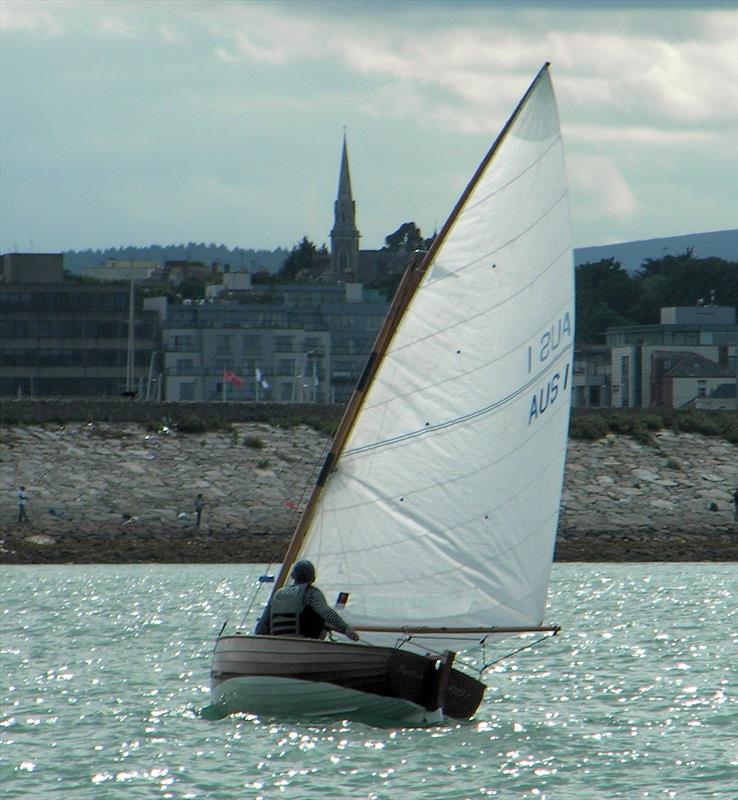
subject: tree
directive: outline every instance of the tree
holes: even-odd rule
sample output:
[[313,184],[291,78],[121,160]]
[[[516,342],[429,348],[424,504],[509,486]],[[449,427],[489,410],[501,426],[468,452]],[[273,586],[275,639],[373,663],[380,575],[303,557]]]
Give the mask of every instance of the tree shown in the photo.
[[201,276],[190,275],[184,278],[177,288],[177,292],[183,299],[204,299],[205,296],[206,278]]
[[414,222],[405,222],[394,232],[385,238],[385,244],[388,250],[392,252],[396,252],[401,251],[409,254],[419,249],[424,249],[425,244],[421,232]]
[[278,273],[280,278],[285,281],[292,281],[302,272],[309,272],[313,269],[314,258],[318,251],[316,245],[304,236],[300,243],[292,248],[292,250],[285,260],[282,267]]
[[610,258],[591,263],[586,263],[578,266],[575,273],[577,313],[576,330],[577,340],[586,343],[604,343],[606,327],[631,324],[631,310],[639,298],[639,287],[637,281],[630,277],[618,262]]
[[701,259],[695,257],[692,248],[677,255],[667,255],[660,259],[646,259],[635,277],[639,288],[640,299],[633,311],[642,323],[658,323],[660,307],[683,306],[693,306],[699,303],[727,306],[738,305],[738,263],[713,257]]

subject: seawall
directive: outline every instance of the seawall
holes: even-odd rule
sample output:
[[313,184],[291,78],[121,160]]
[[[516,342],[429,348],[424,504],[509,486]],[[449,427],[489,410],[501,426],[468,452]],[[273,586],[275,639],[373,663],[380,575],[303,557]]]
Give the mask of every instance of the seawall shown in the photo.
[[[229,430],[185,434],[153,423],[162,417],[159,405],[149,420],[116,422],[112,414],[103,422],[31,422],[6,420],[0,431],[0,563],[93,563],[166,561],[201,562],[238,561],[266,562],[280,559],[328,443],[328,436],[306,426],[282,428],[256,421],[233,421]],[[725,441],[692,434],[663,431],[655,434],[655,445],[641,445],[628,437],[610,435],[597,442],[570,441],[556,553],[557,560],[606,561],[738,560],[738,529],[731,496],[738,484],[738,447]],[[16,493],[20,485],[26,486],[28,522],[19,523]],[[205,503],[200,526],[195,525],[194,497],[201,492]],[[234,404],[225,404],[222,413],[245,414]]]

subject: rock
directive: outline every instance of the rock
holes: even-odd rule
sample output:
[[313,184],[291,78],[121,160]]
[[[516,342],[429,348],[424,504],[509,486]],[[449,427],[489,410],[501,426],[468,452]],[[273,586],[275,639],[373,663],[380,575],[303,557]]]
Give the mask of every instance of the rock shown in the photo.
[[46,534],[32,534],[32,535],[25,537],[25,541],[29,543],[42,546],[46,546],[55,544],[55,540],[53,537]]
[[631,474],[633,478],[640,481],[655,482],[660,480],[660,475],[647,469],[641,468],[631,469]]

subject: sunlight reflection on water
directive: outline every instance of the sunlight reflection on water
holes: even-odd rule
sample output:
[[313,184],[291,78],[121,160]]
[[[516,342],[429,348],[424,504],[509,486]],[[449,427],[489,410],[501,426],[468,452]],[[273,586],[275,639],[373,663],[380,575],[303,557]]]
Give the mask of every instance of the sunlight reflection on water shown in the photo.
[[11,798],[224,798],[435,798],[522,797],[548,798],[619,797],[732,798],[735,778],[735,696],[727,687],[736,680],[735,564],[606,565],[556,564],[547,619],[564,627],[557,637],[489,670],[486,698],[474,721],[425,729],[382,730],[348,722],[322,725],[275,723],[243,715],[214,723],[201,720],[196,712],[208,702],[208,670],[212,643],[227,613],[238,619],[260,569],[248,566],[5,567],[2,594],[2,718],[0,722],[0,796]]

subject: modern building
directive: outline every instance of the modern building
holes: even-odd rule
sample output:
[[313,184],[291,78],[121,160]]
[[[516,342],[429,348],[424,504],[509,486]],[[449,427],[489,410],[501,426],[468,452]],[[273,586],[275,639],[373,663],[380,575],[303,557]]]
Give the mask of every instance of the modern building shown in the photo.
[[661,308],[660,324],[609,328],[605,337],[610,351],[610,406],[619,408],[682,407],[726,384],[735,382],[737,374],[738,328],[735,308],[714,306]]
[[575,350],[573,370],[572,401],[573,406],[582,408],[605,407],[610,406],[610,372],[611,368],[610,349],[603,345],[594,345],[588,346],[578,345]]
[[0,258],[0,284],[36,284],[59,283],[63,282],[63,254],[27,253],[7,253]]
[[104,263],[94,266],[83,266],[79,272],[82,277],[95,279],[99,281],[122,282],[133,280],[139,282],[149,278],[162,270],[162,264],[155,261],[135,259],[109,259]]
[[[264,295],[256,288],[239,302],[197,302],[178,305],[162,304],[163,297],[144,302],[147,308],[158,308],[163,331],[165,397],[174,401],[223,399],[299,403],[307,402],[340,403],[348,398],[360,374],[389,304],[382,296],[355,284],[320,284],[285,284]],[[223,379],[228,374],[237,376],[234,384]]]
[[[30,254],[32,258],[24,259],[25,254],[3,256],[3,277],[22,278],[22,282],[0,283],[0,396],[63,397],[119,396],[127,390],[145,396],[150,390],[149,380],[159,348],[158,317],[155,313],[133,310],[133,334],[130,338],[129,289],[125,287],[68,283],[62,281],[61,256],[50,256],[45,266],[39,259],[43,254]],[[48,279],[44,282],[32,278],[42,275]]]

